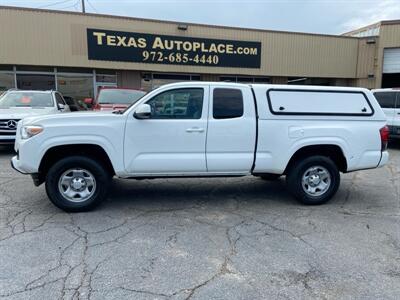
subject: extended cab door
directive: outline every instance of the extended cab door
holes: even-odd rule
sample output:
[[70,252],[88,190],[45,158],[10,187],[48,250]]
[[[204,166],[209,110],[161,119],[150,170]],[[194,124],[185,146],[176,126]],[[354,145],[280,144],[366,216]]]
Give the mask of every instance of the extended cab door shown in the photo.
[[126,125],[124,151],[124,161],[127,172],[133,175],[158,175],[202,174],[207,172],[205,154],[205,148],[207,128],[209,86],[200,84],[187,87],[176,87],[162,90],[144,103],[151,105],[152,110],[151,117],[147,119],[136,119],[133,112],[129,115]]
[[206,150],[207,164],[208,171],[212,173],[248,173],[251,169],[254,159],[254,155],[256,140],[256,115],[254,99],[250,87],[243,85],[220,85],[210,86],[210,96],[209,117]]

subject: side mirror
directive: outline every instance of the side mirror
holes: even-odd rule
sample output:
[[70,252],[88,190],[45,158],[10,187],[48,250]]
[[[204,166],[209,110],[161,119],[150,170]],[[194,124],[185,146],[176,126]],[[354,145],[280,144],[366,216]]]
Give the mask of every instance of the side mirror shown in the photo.
[[150,118],[152,114],[151,110],[151,106],[148,104],[141,104],[136,110],[134,114],[134,117],[137,119],[146,119]]
[[61,112],[62,111],[65,109],[65,105],[60,103],[58,104],[58,108]]
[[85,98],[84,101],[85,104],[89,105],[93,105],[93,98]]

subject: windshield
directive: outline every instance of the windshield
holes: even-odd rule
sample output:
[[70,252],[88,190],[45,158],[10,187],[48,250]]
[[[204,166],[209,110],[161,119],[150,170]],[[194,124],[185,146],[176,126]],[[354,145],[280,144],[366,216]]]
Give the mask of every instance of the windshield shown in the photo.
[[145,93],[144,91],[134,90],[111,89],[103,89],[102,91],[101,89],[98,99],[98,103],[101,104],[125,104],[129,105],[134,103],[142,97]]
[[45,93],[23,92],[10,92],[3,94],[0,98],[0,108],[21,107],[53,107],[54,103],[52,99],[52,95],[49,93]]

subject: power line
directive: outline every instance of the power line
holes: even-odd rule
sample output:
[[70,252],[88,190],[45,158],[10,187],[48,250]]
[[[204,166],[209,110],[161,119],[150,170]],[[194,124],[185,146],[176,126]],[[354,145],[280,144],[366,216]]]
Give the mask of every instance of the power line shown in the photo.
[[92,5],[91,1],[87,0],[87,2],[92,9],[97,13],[98,13],[98,10]]
[[64,1],[60,1],[45,5],[43,5],[36,8],[44,8],[54,6],[60,4],[66,3],[71,1],[73,0],[62,0]]
[[72,8],[77,8],[75,7],[79,4],[79,0],[77,0],[74,4],[66,6],[59,8],[56,9],[61,10]]

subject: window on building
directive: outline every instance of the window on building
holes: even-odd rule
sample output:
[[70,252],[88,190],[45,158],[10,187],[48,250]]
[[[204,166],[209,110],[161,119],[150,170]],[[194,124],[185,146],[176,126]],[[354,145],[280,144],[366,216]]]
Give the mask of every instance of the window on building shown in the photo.
[[9,90],[7,89],[15,88],[14,74],[12,73],[1,73],[0,71],[0,94],[4,93],[2,92]]
[[74,98],[78,103],[82,103],[85,98],[94,98],[94,90],[93,75],[79,75],[57,74],[57,82],[58,90],[62,95]]
[[200,75],[188,74],[183,74],[161,73],[143,73],[142,75],[141,88],[146,91],[149,91],[159,87],[163,85],[176,82],[189,81],[200,81]]
[[241,90],[237,89],[219,88],[215,88],[213,94],[213,115],[214,119],[218,119],[237,118],[243,116],[243,98]]
[[203,97],[204,91],[202,88],[190,88],[186,89],[177,89],[164,92],[156,96],[147,102],[152,108],[152,119],[200,119],[202,114],[203,101]]
[[47,75],[25,74],[18,74],[16,75],[17,79],[17,87],[18,89],[27,90],[55,90],[56,86],[55,85],[55,75]]
[[377,92],[373,94],[382,108],[395,108],[395,105],[396,93],[392,92]]
[[259,77],[241,76],[220,76],[219,79],[221,81],[228,82],[247,83],[268,83],[270,82],[270,78],[268,77]]

